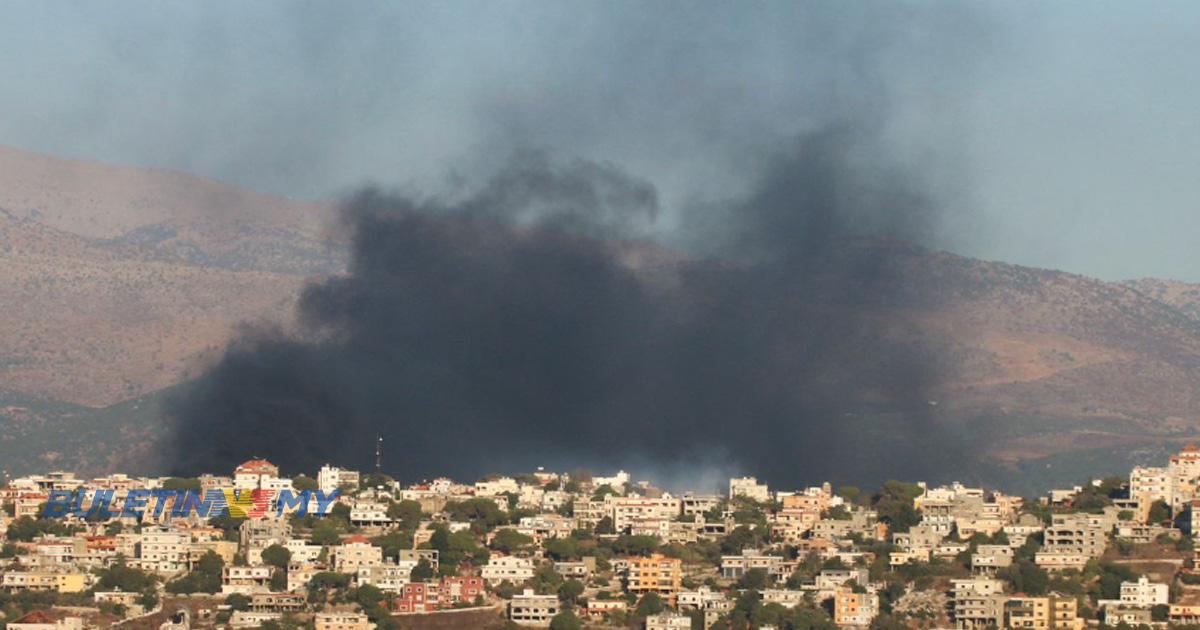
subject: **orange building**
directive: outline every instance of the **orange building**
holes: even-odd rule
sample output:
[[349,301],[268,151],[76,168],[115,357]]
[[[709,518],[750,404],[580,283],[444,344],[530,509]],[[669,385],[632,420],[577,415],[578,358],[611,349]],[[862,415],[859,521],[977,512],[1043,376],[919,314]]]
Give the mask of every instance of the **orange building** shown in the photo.
[[659,554],[654,554],[647,558],[629,558],[626,585],[628,591],[640,596],[649,593],[655,593],[668,600],[670,604],[674,606],[676,594],[682,589],[682,563],[680,559],[669,558]]
[[834,598],[834,623],[840,627],[865,627],[870,625],[879,611],[879,599],[877,594],[869,592],[854,592],[849,589],[839,589]]

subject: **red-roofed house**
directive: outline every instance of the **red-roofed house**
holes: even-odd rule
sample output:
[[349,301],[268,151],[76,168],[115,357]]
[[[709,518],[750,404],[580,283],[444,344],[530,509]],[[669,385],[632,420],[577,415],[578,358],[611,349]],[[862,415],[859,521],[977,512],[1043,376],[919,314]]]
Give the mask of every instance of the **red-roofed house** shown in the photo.
[[60,618],[46,611],[33,611],[7,624],[8,628],[15,630],[83,630],[83,621],[81,617],[71,616]]
[[264,486],[264,480],[278,477],[279,472],[278,467],[268,461],[259,459],[253,459],[243,463],[234,470],[234,487],[238,489],[256,489]]
[[381,548],[373,546],[367,539],[360,535],[353,535],[343,540],[341,545],[334,549],[334,556],[335,572],[355,574],[359,568],[381,564],[383,557]]

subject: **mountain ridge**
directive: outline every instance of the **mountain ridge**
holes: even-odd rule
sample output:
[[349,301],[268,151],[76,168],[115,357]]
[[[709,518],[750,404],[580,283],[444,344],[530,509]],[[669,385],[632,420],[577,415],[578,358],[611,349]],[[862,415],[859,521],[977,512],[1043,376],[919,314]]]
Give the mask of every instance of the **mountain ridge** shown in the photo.
[[[308,281],[343,270],[347,253],[327,236],[332,206],[274,198],[187,175],[39,156],[0,145],[0,320],[11,323],[0,329],[0,453],[15,453],[26,435],[61,436],[74,424],[104,415],[110,433],[120,426],[117,415],[198,375],[246,325],[294,327],[294,304]],[[874,318],[889,337],[936,356],[939,373],[929,401],[941,429],[958,432],[997,469],[1012,472],[1093,451],[1157,452],[1200,437],[1200,285],[1157,279],[1105,282],[1077,274],[987,261],[905,245],[862,240],[844,246],[873,248],[892,269],[889,304],[868,304],[860,315]],[[736,264],[700,260],[642,241],[606,243],[654,289],[679,294],[682,304],[705,296],[690,294],[684,274],[736,274]],[[98,473],[118,464],[137,467],[139,462],[78,444],[48,459],[21,454],[22,467],[84,460],[86,469]],[[126,427],[134,433],[160,437],[165,429],[140,407],[140,419]]]

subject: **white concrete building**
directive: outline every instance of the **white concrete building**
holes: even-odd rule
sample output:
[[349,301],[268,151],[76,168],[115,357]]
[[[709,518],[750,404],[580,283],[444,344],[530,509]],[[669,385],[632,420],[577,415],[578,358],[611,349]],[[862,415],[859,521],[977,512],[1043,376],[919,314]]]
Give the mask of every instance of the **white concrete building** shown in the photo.
[[729,498],[744,497],[760,502],[765,502],[770,501],[771,497],[769,487],[765,484],[758,484],[756,477],[746,477],[744,478],[731,478],[729,484]]
[[515,595],[512,599],[509,606],[509,617],[513,622],[523,625],[542,627],[548,627],[551,621],[561,610],[558,598],[553,595],[536,595],[532,589],[525,589],[521,595]]

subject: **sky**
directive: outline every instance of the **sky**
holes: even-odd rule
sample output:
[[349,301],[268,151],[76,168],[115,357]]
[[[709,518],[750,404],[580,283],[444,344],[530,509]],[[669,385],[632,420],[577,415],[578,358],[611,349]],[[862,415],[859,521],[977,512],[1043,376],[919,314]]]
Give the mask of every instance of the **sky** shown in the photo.
[[669,244],[686,226],[686,209],[731,198],[752,187],[756,172],[797,135],[844,121],[871,128],[873,147],[918,180],[940,217],[927,244],[972,256],[1070,271],[1111,280],[1156,276],[1200,283],[1200,257],[1192,256],[1194,235],[1200,232],[1200,82],[1194,79],[1200,51],[1200,2],[713,2],[273,2],[0,2],[0,142],[38,152],[195,173],[256,190],[306,199],[335,199],[368,182],[405,191],[449,191],[498,168],[514,150],[531,148],[615,165],[656,186],[662,206],[657,235]]

